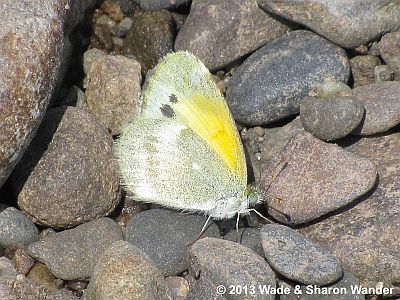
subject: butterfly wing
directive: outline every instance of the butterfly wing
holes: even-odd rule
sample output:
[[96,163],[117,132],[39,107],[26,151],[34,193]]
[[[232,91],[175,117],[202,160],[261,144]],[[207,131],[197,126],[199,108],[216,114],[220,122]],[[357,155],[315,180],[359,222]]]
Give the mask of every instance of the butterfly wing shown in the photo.
[[235,124],[224,99],[212,78],[210,73],[200,60],[188,52],[175,52],[164,57],[150,75],[144,85],[143,100],[145,107],[142,115],[148,118],[165,119],[170,119],[189,128],[209,145],[225,163],[233,175],[234,179],[242,184],[247,185],[247,173],[244,153]]
[[[157,119],[141,117],[128,125],[115,144],[115,152],[118,159],[123,185],[140,201],[159,204],[168,207],[189,211],[200,211],[209,212],[215,208],[216,203],[219,199],[236,198],[242,193],[245,187],[237,183],[232,177],[232,173],[218,154],[206,144],[204,140],[193,132],[191,128],[168,119]],[[233,208],[239,204],[232,203]]]

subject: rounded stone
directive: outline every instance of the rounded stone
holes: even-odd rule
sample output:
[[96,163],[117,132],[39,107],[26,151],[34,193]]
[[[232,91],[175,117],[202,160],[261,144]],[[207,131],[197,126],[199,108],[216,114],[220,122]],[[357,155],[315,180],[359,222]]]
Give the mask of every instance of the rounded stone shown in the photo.
[[123,239],[123,235],[119,226],[112,220],[108,218],[100,218],[87,223],[80,225],[75,228],[59,232],[44,238],[28,246],[28,252],[31,256],[40,262],[44,263],[55,277],[66,280],[85,279],[91,276],[95,263],[103,251],[114,242]]
[[18,204],[22,211],[26,214],[36,223],[56,228],[72,227],[107,214],[113,210],[120,200],[118,178],[112,148],[112,138],[104,127],[85,111],[72,107],[60,107],[49,110],[44,119],[33,141],[13,173],[12,180],[14,190],[18,197]]
[[9,207],[0,204],[0,246],[6,248],[12,246],[17,246],[19,245],[26,246],[34,242],[38,239],[39,235],[39,231],[33,223],[27,216],[17,209],[13,207]]
[[[142,250],[152,259],[157,267],[162,271],[163,275],[176,275],[188,269],[189,265],[189,260],[188,247],[199,235],[206,220],[204,217],[195,215],[182,214],[164,209],[153,209],[141,212],[135,215],[128,221],[126,229],[126,240]],[[215,223],[211,222],[202,236],[206,236],[219,237],[219,230]]]
[[302,101],[300,107],[300,116],[304,129],[320,139],[328,141],[338,139],[344,137],[352,132],[361,122],[365,112],[363,104],[355,99],[348,97],[339,97],[328,99],[322,99],[311,97],[305,97]]
[[298,113],[301,100],[314,88],[323,83],[328,81],[347,82],[350,72],[347,56],[344,50],[311,32],[303,30],[288,33],[283,37],[267,44],[259,49],[243,62],[231,78],[228,85],[226,94],[228,103],[235,120],[248,125],[257,125],[270,123]]
[[311,242],[291,228],[282,225],[274,224],[263,225],[260,232],[262,243],[266,258],[271,267],[286,278],[305,284],[322,285],[326,285],[332,283],[342,277],[343,272],[337,260],[326,250]]
[[153,263],[146,254],[136,247],[124,241],[117,241],[108,247],[99,257],[95,267],[89,284],[84,294],[83,300],[109,299],[114,300],[121,299],[140,300],[144,299],[163,300],[173,299],[171,293],[160,271],[155,267]]

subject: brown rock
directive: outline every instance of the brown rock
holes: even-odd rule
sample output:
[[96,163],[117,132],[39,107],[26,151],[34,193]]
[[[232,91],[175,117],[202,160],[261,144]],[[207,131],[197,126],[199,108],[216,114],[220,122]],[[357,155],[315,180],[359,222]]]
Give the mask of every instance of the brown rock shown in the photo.
[[400,31],[398,32],[394,32],[384,35],[378,45],[379,45],[380,54],[385,62],[390,68],[390,69],[394,71],[396,80],[400,80]]
[[361,56],[356,56],[349,60],[350,65],[354,80],[354,87],[370,84],[374,83],[374,71],[375,67],[381,64],[379,58],[375,56],[371,55],[359,55]]
[[207,67],[213,70],[221,68],[247,54],[255,50],[264,44],[283,35],[285,32],[290,30],[289,27],[270,16],[257,6],[256,0],[233,0],[229,1],[221,0],[203,0],[199,1],[193,1],[189,15],[179,32],[176,39],[175,50],[186,50],[198,56]]
[[370,190],[375,185],[377,174],[374,165],[367,159],[344,150],[336,145],[323,142],[306,132],[301,132],[290,140],[282,152],[272,158],[266,165],[261,174],[260,186],[265,192],[268,212],[276,219],[287,224],[298,224],[308,222],[349,204]]
[[104,55],[94,61],[88,75],[88,82],[86,92],[86,102],[90,113],[105,125],[110,130],[112,135],[119,134],[122,127],[140,113],[142,102],[140,98],[141,86],[141,78],[140,65],[136,60],[127,58],[120,55],[114,56],[108,55]]
[[36,136],[13,174],[12,181],[15,192],[18,196],[18,204],[23,212],[32,218],[34,222],[48,226],[58,228],[72,227],[106,214],[113,210],[119,201],[118,187],[118,177],[113,159],[112,140],[106,129],[85,111],[72,107],[60,107],[49,110]]

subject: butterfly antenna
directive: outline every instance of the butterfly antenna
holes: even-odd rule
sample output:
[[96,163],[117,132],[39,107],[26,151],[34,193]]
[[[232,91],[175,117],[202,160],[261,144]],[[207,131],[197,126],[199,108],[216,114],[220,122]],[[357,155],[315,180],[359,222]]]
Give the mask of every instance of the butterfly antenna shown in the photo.
[[188,247],[192,245],[198,240],[199,240],[201,236],[204,232],[206,229],[209,222],[211,218],[211,216],[209,216],[206,221],[199,234],[196,239],[189,243],[187,246]]

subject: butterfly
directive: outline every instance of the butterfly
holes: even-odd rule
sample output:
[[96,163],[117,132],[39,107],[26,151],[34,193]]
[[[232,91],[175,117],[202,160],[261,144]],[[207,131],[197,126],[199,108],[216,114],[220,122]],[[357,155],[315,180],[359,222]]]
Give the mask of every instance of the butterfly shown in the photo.
[[234,121],[224,98],[208,70],[201,61],[189,52],[180,51],[166,55],[148,75],[143,88],[142,98],[144,105],[141,115],[123,129],[115,145],[115,152],[118,162],[122,184],[127,191],[134,195],[135,200],[159,205],[187,212],[201,212],[208,216],[207,224],[210,218],[219,219],[226,219],[237,215],[239,221],[239,216],[254,211],[258,214],[252,207],[263,200],[261,194],[255,187],[247,184],[247,171],[244,150]]

